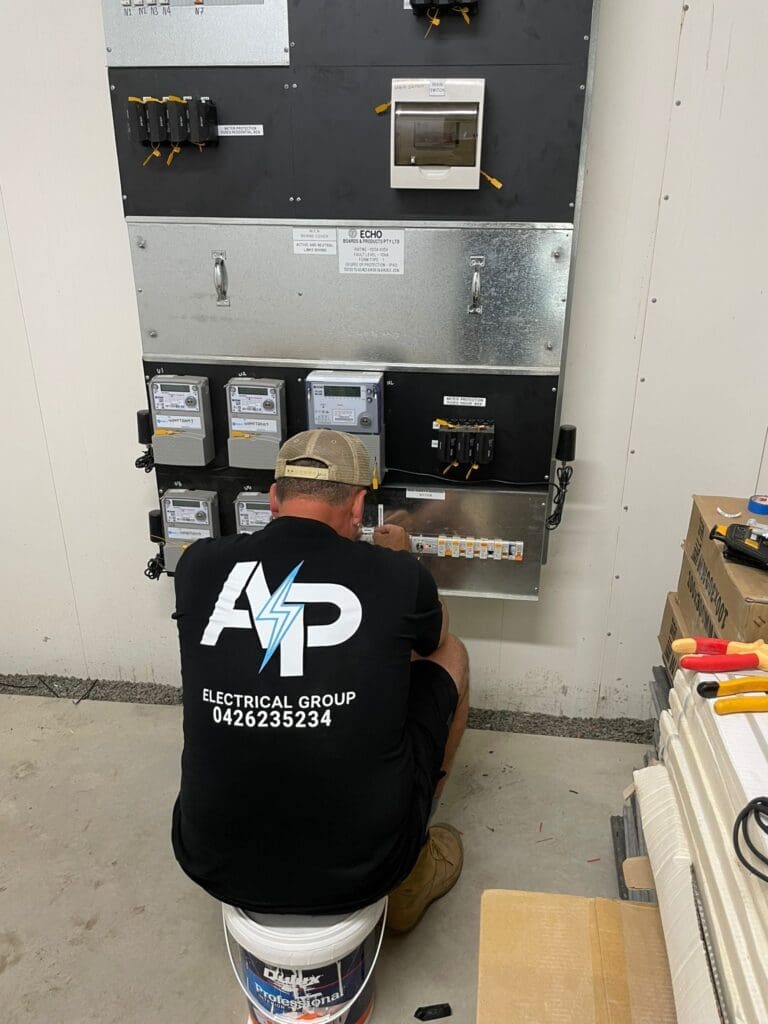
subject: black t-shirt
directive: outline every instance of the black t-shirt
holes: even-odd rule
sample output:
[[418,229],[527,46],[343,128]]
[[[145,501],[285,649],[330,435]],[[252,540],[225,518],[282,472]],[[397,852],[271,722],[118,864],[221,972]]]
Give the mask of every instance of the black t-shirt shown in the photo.
[[282,516],[258,533],[196,542],[180,560],[175,579],[183,684],[184,724],[181,793],[174,809],[173,842],[176,857],[187,874],[217,899],[249,910],[278,913],[337,913],[371,904],[398,884],[411,867],[413,836],[408,834],[415,772],[406,725],[411,651],[428,656],[438,645],[443,616],[433,578],[412,555],[345,540],[320,521]]

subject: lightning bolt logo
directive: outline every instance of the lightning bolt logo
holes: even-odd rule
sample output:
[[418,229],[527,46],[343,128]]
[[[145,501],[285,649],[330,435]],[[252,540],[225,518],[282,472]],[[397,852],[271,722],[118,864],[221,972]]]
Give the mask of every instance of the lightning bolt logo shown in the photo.
[[271,627],[269,641],[259,670],[260,674],[271,659],[298,616],[304,608],[304,604],[286,604],[285,600],[296,577],[303,565],[303,560],[290,572],[254,617],[254,623],[258,622]]

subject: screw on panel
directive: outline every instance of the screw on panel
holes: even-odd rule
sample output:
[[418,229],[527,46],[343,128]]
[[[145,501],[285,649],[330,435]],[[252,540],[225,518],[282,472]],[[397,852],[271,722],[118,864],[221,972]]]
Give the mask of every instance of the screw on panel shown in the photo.
[[297,89],[298,87],[297,83],[293,83],[292,86],[293,89]]
[[110,86],[110,90],[113,91],[115,91],[115,87],[116,88],[114,84],[111,84]]
[[110,53],[112,52],[112,48],[108,46],[107,48],[106,46],[106,52]]
[[642,383],[646,381],[646,379],[645,377],[641,377],[640,380],[641,384]]
[[681,100],[676,100],[675,102],[675,106],[680,106],[682,102]]
[[533,588],[533,592],[537,593],[539,592],[539,588],[538,586],[534,586]]
[[157,337],[157,331],[153,329],[149,329],[147,332],[149,337],[153,338]]
[[664,201],[668,201],[670,197],[669,194],[665,194],[663,197]]
[[127,194],[123,194],[122,197],[123,201],[127,201]]
[[569,202],[569,206],[570,208],[574,208],[575,206],[575,202],[571,201],[573,202]]
[[290,43],[290,47],[292,48],[296,45],[294,41],[291,41]]
[[583,41],[589,41],[590,37],[589,35],[584,35],[583,39],[585,40]]
[[651,303],[654,304],[658,301],[656,297],[652,297],[651,299]]
[[579,87],[580,91],[585,91],[586,87],[585,84],[581,84]]
[[558,388],[554,387],[551,389],[552,393],[556,393]]
[[289,198],[289,202],[291,202],[291,203],[295,201],[293,196],[290,196]]
[[302,201],[302,197],[298,196],[296,198],[296,202],[300,202]]
[[630,454],[635,454],[636,452],[636,450],[635,449],[631,449],[630,452]]
[[548,341],[545,346],[547,350],[552,350],[554,346],[552,342]]
[[283,88],[285,89],[283,90],[288,90],[290,86],[289,87],[289,83],[285,83]]
[[137,246],[142,249],[146,248],[146,240],[142,237],[137,237]]

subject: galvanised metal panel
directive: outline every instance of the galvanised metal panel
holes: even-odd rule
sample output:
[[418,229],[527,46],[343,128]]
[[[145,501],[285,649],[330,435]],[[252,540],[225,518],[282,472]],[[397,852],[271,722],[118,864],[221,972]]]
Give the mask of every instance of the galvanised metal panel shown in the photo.
[[178,66],[286,65],[289,61],[289,45],[287,0],[207,0],[202,4],[189,0],[170,0],[163,2],[123,5],[122,0],[102,0],[107,63],[111,67]]
[[[439,484],[432,484],[425,488],[414,485],[411,493],[420,489],[445,494],[442,500],[408,497],[407,489],[387,488],[374,500],[384,505],[386,520],[404,526],[413,537],[419,535],[499,539],[525,542],[522,562],[421,556],[443,594],[538,600],[547,492],[516,492],[493,490],[440,489]],[[366,521],[375,526],[374,506],[366,514]]]
[[[399,223],[206,221],[184,219],[128,219],[144,354],[153,358],[258,359],[261,363],[339,366],[433,367],[443,369],[502,369],[533,373],[557,373],[560,369],[572,235],[570,225],[460,225]],[[401,232],[404,249],[403,273],[341,274],[338,255],[294,254],[294,227],[327,227],[339,235],[364,228]],[[223,257],[226,269],[226,300],[222,303],[220,267],[214,274],[216,261]]]

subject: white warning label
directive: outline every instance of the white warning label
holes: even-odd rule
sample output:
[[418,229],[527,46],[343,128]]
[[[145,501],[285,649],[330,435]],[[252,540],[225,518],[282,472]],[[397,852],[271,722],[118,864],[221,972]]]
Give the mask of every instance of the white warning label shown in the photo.
[[250,417],[235,417],[233,416],[231,420],[232,429],[238,431],[257,433],[277,433],[277,421],[274,420]]
[[337,248],[336,229],[314,228],[293,228],[293,253],[299,255],[337,255]]
[[486,408],[487,401],[485,397],[473,396],[444,396],[443,403],[445,406],[460,407],[469,407]]
[[224,125],[220,124],[218,127],[218,133],[219,137],[252,137],[264,135],[264,128],[263,124],[228,124]]
[[338,229],[338,244],[339,272],[343,274],[404,274],[404,264],[405,232],[401,230],[388,230],[372,227],[363,228],[346,228]]
[[156,417],[156,424],[157,428],[183,430],[198,430],[202,429],[202,422],[200,416],[170,415],[159,414]]

